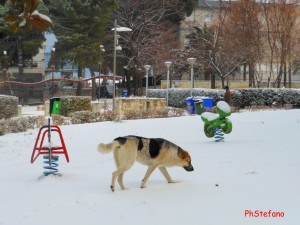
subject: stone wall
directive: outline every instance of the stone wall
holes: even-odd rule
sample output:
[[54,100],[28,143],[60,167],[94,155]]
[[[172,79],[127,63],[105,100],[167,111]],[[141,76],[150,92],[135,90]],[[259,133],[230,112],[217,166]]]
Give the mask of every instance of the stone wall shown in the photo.
[[134,110],[138,111],[150,109],[150,110],[157,109],[161,109],[166,107],[166,102],[164,98],[163,99],[161,98],[116,98],[115,101],[115,108],[117,112],[121,115],[123,115],[125,111],[130,111]]

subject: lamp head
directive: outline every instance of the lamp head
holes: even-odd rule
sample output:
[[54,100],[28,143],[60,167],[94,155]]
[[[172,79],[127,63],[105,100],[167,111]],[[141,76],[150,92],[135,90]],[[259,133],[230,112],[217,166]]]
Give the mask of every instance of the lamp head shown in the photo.
[[55,48],[52,48],[52,51],[55,52]]
[[168,68],[171,66],[172,62],[168,61],[166,61],[165,64]]
[[99,45],[101,51],[104,52],[105,52],[104,46],[103,45]]
[[188,58],[187,60],[192,67],[196,61],[196,58]]
[[149,70],[151,67],[151,65],[145,65],[144,67],[146,71],[150,71]]
[[[132,29],[127,27],[123,27],[117,26],[116,29],[116,31],[119,32],[131,32],[132,30]],[[112,29],[113,32],[115,29],[113,28]]]
[[121,51],[122,49],[123,48],[119,45],[118,44],[115,48],[116,51]]
[[3,55],[7,55],[7,51],[2,52],[5,54]]

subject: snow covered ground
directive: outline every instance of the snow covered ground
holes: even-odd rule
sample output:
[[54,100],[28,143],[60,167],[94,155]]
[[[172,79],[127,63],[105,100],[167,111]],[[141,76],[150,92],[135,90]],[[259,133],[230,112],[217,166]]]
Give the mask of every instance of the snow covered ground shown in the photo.
[[[217,143],[205,137],[200,116],[188,116],[176,118],[140,120],[61,126],[70,158],[70,164],[61,155],[59,166],[61,177],[49,176],[39,180],[43,170],[42,157],[38,158],[34,164],[29,164],[38,129],[23,133],[9,134],[0,137],[0,225],[48,225],[53,224],[76,225],[100,225],[178,225],[186,224],[191,225],[211,225],[276,224],[293,225],[300,224],[300,156],[299,145],[300,123],[300,110],[245,112],[232,114],[230,118],[233,124],[233,132],[225,136],[225,142]],[[95,150],[99,142],[107,143],[119,136],[130,134],[149,137],[160,137],[168,139],[189,151],[195,171],[187,172],[182,168],[168,168],[171,177],[180,182],[173,184],[168,184],[158,170],[154,171],[147,184],[147,188],[141,190],[140,185],[147,168],[137,163],[124,175],[124,184],[128,189],[122,192],[117,184],[115,193],[110,191],[111,174],[115,167],[112,154],[102,155]],[[284,218],[260,217],[245,217],[245,210],[269,212],[284,212]]]

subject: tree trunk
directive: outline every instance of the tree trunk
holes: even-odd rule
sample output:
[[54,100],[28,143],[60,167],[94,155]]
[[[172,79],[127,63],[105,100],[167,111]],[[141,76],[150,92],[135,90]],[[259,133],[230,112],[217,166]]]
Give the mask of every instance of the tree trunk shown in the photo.
[[225,77],[224,76],[220,76],[222,81],[222,89],[226,88],[225,87]]
[[[94,79],[92,79],[92,100],[95,101],[96,99],[96,84]],[[95,77],[95,72],[94,74],[93,66],[91,65],[89,65],[89,69],[91,74],[91,77]]]
[[139,80],[139,96],[143,96],[143,91],[142,78],[142,74],[139,70],[138,74]]
[[291,68],[292,66],[290,61],[289,64],[288,72],[289,78],[289,88],[292,88],[292,69]]
[[251,62],[249,65],[249,88],[252,88],[253,86],[253,78],[254,76],[253,65]]
[[284,78],[283,76],[284,80],[284,87],[287,87],[287,69],[286,71],[287,67],[286,69],[286,63],[284,63]]
[[281,61],[279,71],[277,78],[276,77],[277,88],[280,88],[282,74],[283,72],[282,73],[283,69],[283,64]]
[[[83,85],[81,81],[80,83],[78,83],[76,94],[76,96],[82,96],[82,89]],[[82,77],[82,69],[81,65],[78,65],[78,79],[81,79]]]
[[134,94],[134,95],[138,96],[138,75],[134,69],[133,74],[133,80],[134,86],[133,84],[134,88],[134,92],[133,90]]
[[215,73],[212,71],[210,71],[211,81],[211,89],[215,89]]
[[[25,83],[24,71],[23,60],[22,43],[22,41],[20,37],[18,41],[17,40],[18,56],[18,63],[19,77],[21,82],[24,83]],[[25,86],[20,86],[20,94],[22,91],[23,95],[22,100],[22,105],[28,105],[28,88]]]
[[[272,61],[272,60],[270,62],[270,64],[269,71],[270,69],[267,81],[267,88],[270,88],[270,82],[273,68]],[[272,59],[272,55],[271,53],[271,60]]]

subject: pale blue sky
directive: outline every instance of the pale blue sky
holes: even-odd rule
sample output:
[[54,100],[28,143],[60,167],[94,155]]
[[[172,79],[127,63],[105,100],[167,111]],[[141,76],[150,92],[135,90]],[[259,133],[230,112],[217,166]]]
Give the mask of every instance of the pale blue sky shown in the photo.
[[54,45],[54,44],[57,40],[54,34],[46,33],[45,36],[47,44],[45,52],[48,53],[50,53],[52,48]]

